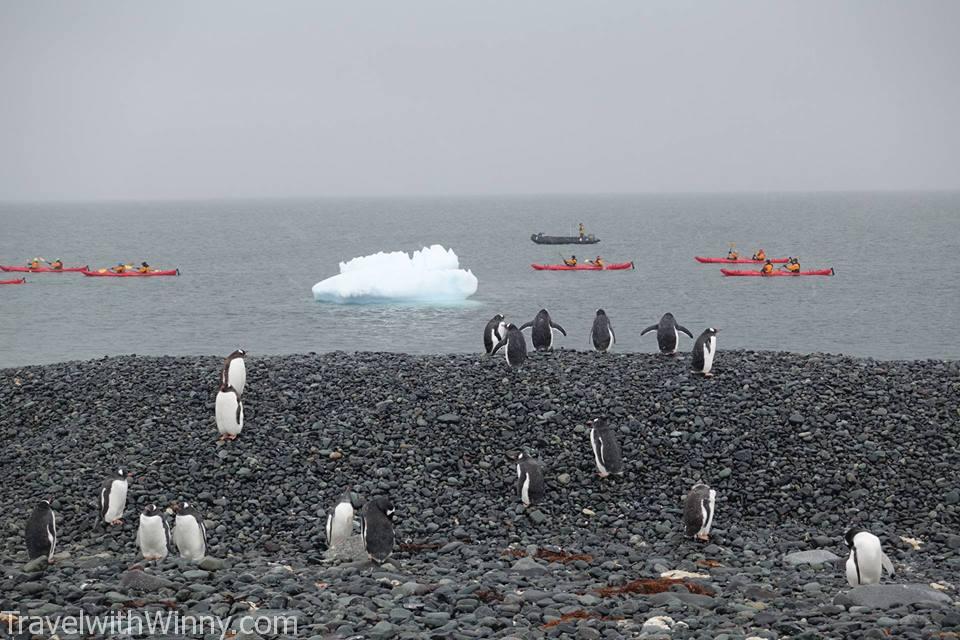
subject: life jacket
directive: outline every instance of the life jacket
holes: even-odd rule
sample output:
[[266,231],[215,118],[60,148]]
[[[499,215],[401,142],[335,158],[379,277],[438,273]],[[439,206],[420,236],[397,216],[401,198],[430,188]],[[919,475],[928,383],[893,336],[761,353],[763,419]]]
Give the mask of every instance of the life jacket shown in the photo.
[[568,266],[572,267],[577,265],[577,260],[575,259],[565,259],[563,260],[565,265]]
[[754,255],[754,259],[756,260],[760,260],[762,261],[766,259],[766,255],[764,251],[760,250]]
[[603,267],[604,265],[604,261],[599,257],[598,256],[594,262],[595,266]]
[[51,264],[51,268],[54,269],[59,270],[63,268],[63,263],[59,261],[56,261]]
[[729,252],[727,258],[727,259],[731,260],[735,260],[739,258],[739,256],[738,252]]
[[791,272],[799,272],[801,268],[799,263],[792,263],[788,265],[787,266],[787,270]]
[[762,273],[767,274],[772,273],[773,271],[773,265],[771,264],[765,264],[762,269]]
[[114,266],[113,271],[116,273],[123,273],[127,270],[126,266],[122,265],[119,265],[115,267]]
[[147,266],[141,266],[137,269],[139,273],[148,273],[151,269]]

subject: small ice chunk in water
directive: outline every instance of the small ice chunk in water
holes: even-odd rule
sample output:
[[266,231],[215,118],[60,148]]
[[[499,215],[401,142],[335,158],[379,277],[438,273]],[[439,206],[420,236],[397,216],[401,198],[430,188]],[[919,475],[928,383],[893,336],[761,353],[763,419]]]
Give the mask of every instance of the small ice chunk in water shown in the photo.
[[396,302],[454,302],[464,300],[476,292],[479,282],[470,270],[459,269],[459,259],[452,249],[447,250],[440,245],[433,245],[414,252],[411,256],[401,251],[387,253],[381,252],[340,263],[340,274],[326,279],[314,285],[312,291],[316,301],[349,304]]

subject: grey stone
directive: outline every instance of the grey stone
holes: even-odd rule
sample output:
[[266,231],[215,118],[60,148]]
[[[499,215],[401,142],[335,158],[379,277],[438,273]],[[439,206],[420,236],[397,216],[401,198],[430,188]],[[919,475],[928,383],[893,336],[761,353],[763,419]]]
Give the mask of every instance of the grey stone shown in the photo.
[[792,566],[796,566],[804,564],[816,565],[817,564],[830,564],[835,562],[841,558],[830,551],[823,549],[817,549],[815,550],[800,551],[789,554],[783,557],[784,562]]
[[951,598],[947,595],[922,584],[888,584],[886,585],[865,585],[856,587],[845,593],[840,594],[834,598],[834,603],[846,606],[863,606],[875,609],[884,609],[906,605],[921,603],[951,603]]

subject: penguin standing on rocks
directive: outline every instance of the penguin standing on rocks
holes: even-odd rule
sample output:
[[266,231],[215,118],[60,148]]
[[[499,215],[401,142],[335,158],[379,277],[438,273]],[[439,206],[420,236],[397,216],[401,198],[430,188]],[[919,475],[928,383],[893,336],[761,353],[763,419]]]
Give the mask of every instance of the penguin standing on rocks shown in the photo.
[[206,532],[202,516],[190,503],[183,502],[179,507],[175,520],[175,525],[173,533],[173,540],[181,556],[191,561],[198,562],[206,556]]
[[701,483],[697,483],[692,487],[685,500],[683,517],[686,536],[704,541],[708,541],[714,515],[716,491]]
[[350,537],[353,531],[353,527],[354,509],[350,487],[347,487],[332,511],[328,515],[326,523],[326,536],[328,547],[333,548],[341,544]]
[[888,556],[883,552],[879,538],[873,534],[858,528],[851,528],[846,533],[844,539],[847,546],[850,550],[850,555],[846,563],[846,577],[851,587],[880,583],[883,568],[891,575],[895,574],[894,567]]
[[521,332],[513,323],[507,325],[506,330],[506,334],[496,345],[491,353],[494,354],[500,349],[505,346],[505,359],[509,366],[514,367],[518,367],[522,365],[526,359],[527,353],[525,338]]
[[385,562],[392,553],[395,540],[394,535],[394,527],[392,517],[395,509],[389,498],[382,496],[373,499],[365,504],[361,513],[361,536],[369,558],[379,564]]
[[561,326],[553,322],[547,309],[541,309],[533,320],[522,325],[519,329],[522,331],[527,328],[532,328],[532,342],[536,351],[548,351],[553,349],[553,333],[555,329],[560,332],[566,337],[567,333]]
[[522,451],[517,458],[517,489],[523,504],[529,506],[543,500],[545,496],[545,484],[541,465]]
[[231,386],[222,383],[216,398],[215,412],[217,427],[220,434],[220,440],[234,440],[241,433],[243,426],[243,406],[240,394]]
[[603,309],[597,309],[591,333],[592,344],[597,352],[606,352],[610,350],[616,341],[612,326],[608,317]]
[[150,561],[159,561],[164,559],[168,554],[170,539],[170,531],[162,512],[154,504],[150,504],[145,507],[140,515],[139,525],[136,536],[136,541],[145,560]]
[[221,386],[233,387],[240,396],[244,393],[246,377],[246,371],[244,358],[246,354],[243,349],[238,349],[230,354],[225,360],[223,368],[221,372]]
[[711,371],[716,352],[717,336],[718,329],[708,328],[696,339],[692,354],[692,370],[708,377],[713,375]]
[[595,418],[592,423],[590,437],[595,461],[600,478],[604,478],[610,475],[623,475],[623,467],[621,449],[614,432],[611,428],[606,418]]
[[100,495],[100,517],[103,522],[112,525],[121,525],[126,502],[128,487],[128,479],[133,476],[121,467],[106,477],[102,483]]
[[647,333],[656,330],[658,345],[661,353],[665,355],[675,355],[679,341],[679,333],[683,333],[693,339],[692,333],[687,329],[677,323],[673,314],[668,312],[663,315],[658,324],[651,325],[643,330],[640,335],[641,337]]
[[37,504],[27,521],[25,529],[25,540],[29,558],[33,560],[40,557],[46,556],[48,563],[52,562],[55,551],[57,537],[56,530],[56,516],[48,500],[44,499]]
[[485,327],[484,331],[483,340],[486,354],[491,355],[494,348],[506,335],[506,325],[503,315],[498,313],[489,320]]

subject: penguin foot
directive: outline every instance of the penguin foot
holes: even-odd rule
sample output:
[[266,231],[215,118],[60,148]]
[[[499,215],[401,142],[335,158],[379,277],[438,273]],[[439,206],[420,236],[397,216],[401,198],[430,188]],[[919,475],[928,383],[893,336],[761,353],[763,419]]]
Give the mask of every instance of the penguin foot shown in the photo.
[[702,534],[698,533],[695,537],[696,537],[696,539],[704,542],[708,542],[710,537],[706,534]]
[[123,524],[123,520],[121,519],[116,519],[114,520],[113,520],[109,523],[113,526],[121,525]]
[[707,372],[708,373],[704,373],[704,377],[713,377],[713,373]]

